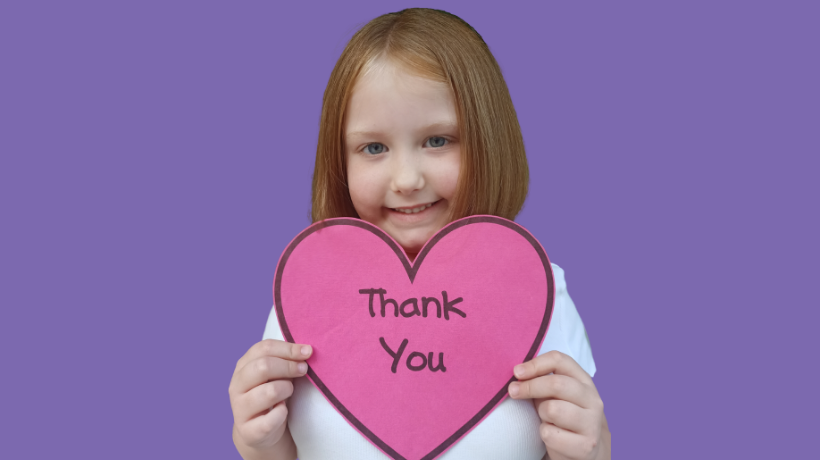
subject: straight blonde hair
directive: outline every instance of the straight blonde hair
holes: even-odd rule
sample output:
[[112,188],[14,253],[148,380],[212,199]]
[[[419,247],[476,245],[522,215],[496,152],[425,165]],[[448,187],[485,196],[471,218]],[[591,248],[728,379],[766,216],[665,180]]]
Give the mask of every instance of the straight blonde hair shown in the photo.
[[483,39],[471,26],[455,15],[437,9],[412,8],[376,17],[355,33],[343,51],[330,76],[323,100],[315,167],[313,176],[311,217],[313,222],[336,217],[359,217],[352,203],[348,189],[344,141],[345,113],[352,89],[358,77],[380,59],[391,60],[416,75],[449,85],[454,96],[461,142],[461,165],[456,191],[451,204],[450,221],[476,214],[494,215],[513,220],[523,207],[528,188],[528,168],[523,139],[513,104],[500,68]]

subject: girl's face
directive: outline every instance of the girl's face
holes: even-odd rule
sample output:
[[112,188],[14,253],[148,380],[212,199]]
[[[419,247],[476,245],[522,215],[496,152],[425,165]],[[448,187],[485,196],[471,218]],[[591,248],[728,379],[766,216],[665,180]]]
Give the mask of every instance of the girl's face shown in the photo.
[[429,238],[449,222],[448,215],[451,201],[455,193],[460,167],[460,154],[459,133],[453,96],[447,85],[410,74],[392,64],[385,64],[375,68],[356,82],[346,112],[346,123],[344,131],[349,193],[356,211],[361,218],[381,228],[403,247],[408,256],[414,258]]

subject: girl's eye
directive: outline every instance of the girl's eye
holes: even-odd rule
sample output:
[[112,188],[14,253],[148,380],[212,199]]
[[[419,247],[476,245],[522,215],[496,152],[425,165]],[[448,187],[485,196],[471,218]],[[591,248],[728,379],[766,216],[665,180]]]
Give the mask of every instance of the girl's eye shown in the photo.
[[[383,153],[384,149],[384,148],[383,144],[377,143],[371,143],[364,147],[365,152],[375,155],[382,153]],[[373,146],[379,146],[375,150],[371,150],[372,145]]]
[[444,144],[448,140],[442,137],[435,136],[430,138],[429,141],[431,145],[431,147],[435,148],[444,146]]

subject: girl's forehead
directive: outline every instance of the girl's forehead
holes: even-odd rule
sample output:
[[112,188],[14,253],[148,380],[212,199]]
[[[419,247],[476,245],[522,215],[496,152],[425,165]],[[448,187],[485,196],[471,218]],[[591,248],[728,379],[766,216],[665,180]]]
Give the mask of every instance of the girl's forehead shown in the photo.
[[365,86],[369,86],[375,83],[382,83],[388,81],[401,85],[410,85],[422,83],[429,87],[438,86],[449,89],[449,85],[442,81],[433,78],[429,75],[424,75],[405,64],[399,62],[394,59],[384,58],[377,58],[366,63],[353,85],[353,92]]
[[421,76],[417,72],[409,71],[404,66],[393,63],[378,63],[368,70],[362,72],[353,87],[347,103],[343,129],[347,140],[375,135],[379,131],[395,132],[399,130],[427,131],[435,126],[450,129],[458,124],[453,94],[448,84]]
[[393,114],[400,113],[407,116],[425,113],[429,116],[451,113],[454,117],[455,111],[453,94],[448,85],[428,79],[414,75],[398,73],[370,73],[355,84],[346,108],[348,123],[353,118],[371,121],[388,118],[394,118]]

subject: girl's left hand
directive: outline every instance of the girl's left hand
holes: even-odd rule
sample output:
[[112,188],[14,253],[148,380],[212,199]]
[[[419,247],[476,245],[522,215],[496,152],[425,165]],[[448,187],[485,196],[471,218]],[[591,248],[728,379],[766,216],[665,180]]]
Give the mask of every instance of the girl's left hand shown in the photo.
[[519,381],[511,383],[508,390],[511,397],[515,399],[532,399],[541,421],[540,434],[546,446],[548,455],[551,460],[566,459],[583,459],[587,460],[610,459],[611,443],[608,427],[603,410],[603,403],[591,378],[571,357],[557,351],[551,351],[515,367],[514,372]]

